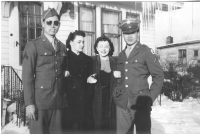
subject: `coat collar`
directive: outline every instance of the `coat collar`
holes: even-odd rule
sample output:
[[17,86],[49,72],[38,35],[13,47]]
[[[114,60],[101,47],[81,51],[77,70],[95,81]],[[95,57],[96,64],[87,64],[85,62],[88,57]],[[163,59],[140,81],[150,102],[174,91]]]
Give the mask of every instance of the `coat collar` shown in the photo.
[[133,49],[130,54],[128,58],[128,59],[132,59],[131,58],[139,53],[141,48],[141,44],[138,42]]
[[[55,51],[52,45],[49,41],[47,37],[43,34],[42,36],[41,34],[41,38],[43,42],[42,44],[48,49],[53,52],[55,52]],[[56,53],[60,50],[61,46],[60,42],[56,37],[55,41],[57,44],[57,48]]]

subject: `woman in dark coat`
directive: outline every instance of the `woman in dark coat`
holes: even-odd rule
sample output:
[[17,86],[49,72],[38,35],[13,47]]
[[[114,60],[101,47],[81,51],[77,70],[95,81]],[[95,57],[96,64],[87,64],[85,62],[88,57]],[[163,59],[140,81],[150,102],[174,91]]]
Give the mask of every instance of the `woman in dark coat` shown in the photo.
[[85,32],[81,31],[76,31],[74,32],[69,34],[66,44],[68,50],[67,53],[67,72],[67,76],[64,80],[64,87],[67,93],[68,105],[68,106],[63,112],[63,123],[64,129],[65,131],[76,132],[83,132],[87,130],[92,130],[93,128],[93,114],[92,103],[94,92],[94,88],[93,90],[92,85],[87,82],[89,77],[93,72],[92,67],[93,63],[92,58],[83,53]]
[[101,133],[102,132],[105,134],[105,132],[109,134],[115,133],[116,122],[115,105],[112,98],[112,94],[115,83],[115,79],[112,72],[116,70],[116,62],[112,55],[114,51],[114,47],[113,44],[110,39],[105,36],[100,36],[102,37],[97,38],[94,47],[95,52],[97,55],[93,57],[93,70],[96,75],[97,83],[95,84],[94,101],[93,106],[95,126],[95,130],[97,134]]

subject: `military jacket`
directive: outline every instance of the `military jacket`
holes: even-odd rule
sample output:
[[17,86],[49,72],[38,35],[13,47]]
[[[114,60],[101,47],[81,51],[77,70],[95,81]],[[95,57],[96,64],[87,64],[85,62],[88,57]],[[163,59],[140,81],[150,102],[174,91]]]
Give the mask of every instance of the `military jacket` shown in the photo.
[[[117,70],[121,72],[121,78],[117,79],[117,83],[113,93],[115,104],[125,109],[127,105],[128,99],[132,105],[136,104],[137,98],[137,97],[141,95],[146,96],[150,98],[152,102],[149,103],[151,103],[156,99],[160,92],[163,84],[164,76],[162,68],[157,58],[156,54],[152,52],[150,48],[145,45],[143,45],[138,42],[131,52],[128,58],[127,57],[124,49],[120,54],[119,54],[117,62]],[[149,85],[147,81],[147,79],[150,75],[152,76],[152,80],[153,82],[150,87],[150,89],[149,90]]]
[[66,98],[66,94],[63,89],[62,86],[62,79],[64,76],[64,65],[65,67],[64,59],[66,56],[66,50],[65,45],[58,40],[56,39],[57,46],[57,50],[55,51],[52,45],[46,37],[47,36],[43,35],[42,36],[38,38],[27,43],[26,47],[25,48],[23,56],[22,71],[22,79],[24,91],[24,95],[25,105],[34,105],[39,109],[56,109],[65,107],[67,105]]

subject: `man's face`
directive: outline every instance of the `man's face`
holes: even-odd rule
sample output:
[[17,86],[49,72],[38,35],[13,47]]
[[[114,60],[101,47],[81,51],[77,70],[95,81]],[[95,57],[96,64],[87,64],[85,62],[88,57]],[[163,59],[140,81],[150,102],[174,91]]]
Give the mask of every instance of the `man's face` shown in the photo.
[[84,45],[84,37],[80,36],[81,35],[76,35],[76,36],[73,41],[70,42],[70,43],[72,50],[79,53],[83,51]]
[[54,17],[50,17],[44,20],[43,23],[44,33],[51,36],[56,36],[54,35],[58,32],[60,25],[60,24],[59,20],[57,16],[52,16]]
[[134,44],[138,41],[139,36],[139,32],[135,31],[137,32],[135,32],[128,34],[123,34],[125,42],[128,43],[126,44],[130,46]]

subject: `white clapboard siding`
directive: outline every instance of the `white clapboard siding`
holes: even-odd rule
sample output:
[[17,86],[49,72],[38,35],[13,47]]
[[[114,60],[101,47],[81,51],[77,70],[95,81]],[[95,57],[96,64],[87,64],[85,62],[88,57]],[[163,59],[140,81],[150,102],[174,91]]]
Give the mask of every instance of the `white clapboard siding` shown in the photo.
[[1,65],[8,65],[9,63],[9,27],[8,18],[1,18]]
[[61,24],[58,32],[56,36],[62,43],[66,44],[66,41],[70,32],[74,31],[74,20],[70,18],[69,13],[69,12],[64,13],[66,14],[62,14],[60,22],[61,22]]

